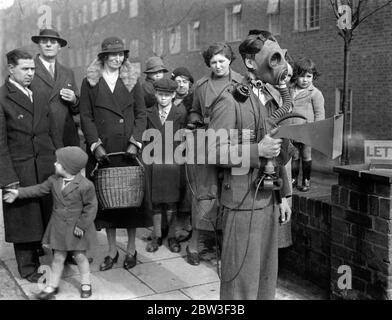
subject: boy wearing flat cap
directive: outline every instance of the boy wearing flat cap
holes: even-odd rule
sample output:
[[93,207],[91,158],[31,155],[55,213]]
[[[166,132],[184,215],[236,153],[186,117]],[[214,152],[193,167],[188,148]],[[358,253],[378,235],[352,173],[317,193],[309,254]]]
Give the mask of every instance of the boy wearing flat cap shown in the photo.
[[[176,106],[172,103],[175,97],[177,86],[176,82],[170,79],[161,79],[154,82],[156,104],[147,110],[147,129],[155,129],[160,135],[162,144],[161,148],[154,148],[152,156],[156,159],[162,159],[162,161],[157,161],[148,166],[150,183],[148,184],[151,189],[149,193],[151,195],[149,200],[153,209],[153,231],[152,238],[145,249],[149,252],[153,252],[157,251],[162,243],[162,234],[161,230],[162,218],[162,214],[166,213],[169,227],[168,236],[168,247],[173,252],[180,252],[181,248],[175,236],[175,232],[177,208],[180,197],[180,185],[181,165],[175,163],[174,158],[174,152],[179,143],[174,141],[174,136],[177,131],[185,127],[187,114],[185,107],[181,104]],[[152,137],[151,140],[146,142],[147,144],[153,141],[156,141],[156,137]],[[162,149],[161,154],[155,154],[158,149]],[[166,136],[166,134],[172,130],[173,134]],[[165,154],[170,150],[171,154]]]
[[51,217],[43,238],[42,243],[53,250],[53,258],[50,277],[47,281],[47,286],[37,295],[38,299],[47,300],[53,298],[59,291],[59,285],[66,257],[68,252],[73,252],[73,256],[78,265],[81,279],[81,298],[88,298],[92,294],[89,262],[86,256],[86,251],[96,244],[97,240],[94,222],[98,206],[94,185],[91,181],[81,175],[81,171],[86,165],[88,156],[81,148],[69,146],[56,150],[55,174],[51,176],[41,184],[15,189],[8,189],[3,199],[8,203],[12,203],[18,198],[23,199],[41,197],[51,193],[53,198],[53,207]]
[[169,70],[165,67],[161,58],[156,56],[154,56],[147,59],[145,64],[146,64],[144,73],[146,74],[146,78],[144,80],[140,80],[143,89],[146,108],[152,107],[156,102],[155,93],[154,82],[158,80],[163,79],[164,75]]

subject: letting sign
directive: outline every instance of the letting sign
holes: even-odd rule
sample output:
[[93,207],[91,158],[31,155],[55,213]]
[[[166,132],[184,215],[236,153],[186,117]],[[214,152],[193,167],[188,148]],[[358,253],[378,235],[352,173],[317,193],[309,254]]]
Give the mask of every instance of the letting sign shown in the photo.
[[366,140],[364,141],[365,161],[366,163],[370,163],[372,159],[377,160],[392,160],[392,141],[390,140]]

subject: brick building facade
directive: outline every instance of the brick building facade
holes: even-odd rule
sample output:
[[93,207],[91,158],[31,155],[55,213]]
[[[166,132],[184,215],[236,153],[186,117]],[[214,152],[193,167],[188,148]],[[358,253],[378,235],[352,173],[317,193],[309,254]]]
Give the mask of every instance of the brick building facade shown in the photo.
[[[185,64],[197,79],[208,71],[201,57],[201,51],[214,41],[228,41],[237,52],[239,41],[245,37],[250,28],[271,30],[277,37],[282,47],[287,48],[295,59],[304,55],[313,58],[322,75],[315,85],[323,91],[326,103],[326,115],[331,116],[338,111],[343,78],[343,41],[337,34],[336,21],[329,1],[323,0],[170,0],[37,0],[33,1],[19,0],[11,8],[0,13],[2,24],[0,40],[2,58],[9,49],[22,46],[36,51],[29,38],[38,32],[37,22],[45,22],[45,5],[51,8],[51,19],[46,21],[55,26],[70,43],[61,53],[61,61],[74,69],[80,84],[86,68],[96,54],[103,38],[110,35],[116,35],[122,38],[130,49],[130,60],[143,70],[146,58],[154,54],[162,56],[169,70]],[[356,31],[352,45],[349,85],[351,90],[350,141],[350,162],[363,162],[363,139],[387,140],[392,139],[391,120],[392,74],[390,70],[392,63],[392,19],[392,6],[388,6],[364,22]],[[232,64],[235,70],[243,72],[244,68],[239,58]],[[320,163],[329,167],[335,163],[316,155]],[[369,1],[369,10],[380,5],[382,1]]]

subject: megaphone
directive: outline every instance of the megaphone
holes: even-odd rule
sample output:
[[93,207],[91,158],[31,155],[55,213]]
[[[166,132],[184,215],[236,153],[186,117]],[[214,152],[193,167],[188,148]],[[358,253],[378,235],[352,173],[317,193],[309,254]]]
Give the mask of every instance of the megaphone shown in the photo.
[[278,126],[273,135],[274,138],[286,138],[306,144],[319,151],[331,159],[335,159],[342,154],[343,122],[343,115],[336,115],[332,117],[324,120],[298,125],[290,125]]

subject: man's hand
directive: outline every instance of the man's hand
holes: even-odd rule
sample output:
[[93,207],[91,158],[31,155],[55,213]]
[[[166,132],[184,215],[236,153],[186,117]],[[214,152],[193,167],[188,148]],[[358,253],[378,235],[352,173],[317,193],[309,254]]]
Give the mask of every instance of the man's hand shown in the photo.
[[69,89],[64,88],[60,90],[60,95],[63,100],[73,103],[73,104],[77,102],[76,101],[77,99],[74,91],[70,89]]
[[75,226],[74,233],[75,236],[79,238],[82,238],[84,234],[84,231],[80,228],[77,226]]
[[7,193],[3,196],[3,200],[8,203],[13,203],[19,195],[19,191],[16,189],[5,189],[5,190]]
[[273,138],[268,134],[264,136],[264,137],[258,144],[259,157],[263,157],[269,159],[276,157],[280,154],[282,139],[275,139]]
[[283,203],[279,204],[280,214],[280,222],[281,224],[285,224],[288,223],[291,219],[292,210],[291,209],[288,202],[287,198],[282,198],[282,202]]
[[99,164],[103,165],[105,164],[109,164],[110,162],[110,161],[105,150],[102,145],[99,145],[94,151],[94,153],[95,157]]

